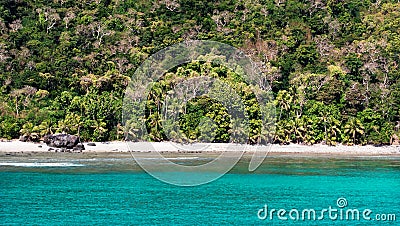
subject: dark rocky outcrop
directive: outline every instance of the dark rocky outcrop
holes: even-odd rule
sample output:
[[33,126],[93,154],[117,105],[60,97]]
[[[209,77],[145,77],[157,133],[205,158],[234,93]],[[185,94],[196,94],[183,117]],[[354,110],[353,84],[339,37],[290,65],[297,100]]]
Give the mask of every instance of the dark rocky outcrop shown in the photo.
[[20,135],[19,141],[23,142],[27,142],[29,140],[29,136],[23,135],[21,137]]
[[396,145],[396,146],[400,145],[400,138],[395,134],[393,134],[391,138],[391,143],[392,145]]
[[87,143],[87,146],[96,146],[96,144],[94,143]]
[[79,141],[79,137],[74,135],[64,134],[56,134],[54,135],[47,135],[45,136],[43,141],[49,146],[51,147],[60,148],[72,149],[78,145]]
[[40,141],[40,137],[37,135],[39,134],[33,133],[32,134],[28,136],[29,135],[23,135],[19,137],[19,141],[26,142],[38,142]]
[[73,149],[73,151],[81,151],[85,150],[85,148],[83,144],[77,144]]

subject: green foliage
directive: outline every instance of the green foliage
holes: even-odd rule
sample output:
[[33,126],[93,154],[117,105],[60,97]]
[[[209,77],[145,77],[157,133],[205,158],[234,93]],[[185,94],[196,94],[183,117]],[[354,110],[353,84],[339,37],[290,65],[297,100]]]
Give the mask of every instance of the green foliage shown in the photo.
[[343,139],[346,143],[351,144],[356,144],[356,141],[359,140],[361,135],[364,135],[364,127],[359,119],[355,118],[356,117],[353,117],[349,118],[344,127],[344,131],[343,132],[344,136]]
[[[149,137],[144,137],[146,133],[139,132],[143,130],[134,120],[129,122],[130,139],[137,139],[157,141],[166,140],[166,139],[191,142],[195,141],[222,142],[241,142],[258,143],[263,140],[260,133],[261,129],[260,110],[255,95],[248,86],[239,79],[238,75],[225,67],[205,62],[191,62],[185,65],[175,68],[169,72],[158,82],[154,83],[148,97],[146,105],[146,131]],[[190,99],[184,106],[180,106],[172,101],[168,107],[180,112],[179,116],[175,121],[161,117],[165,107],[163,101],[166,97],[167,93],[184,92],[190,96],[193,91],[201,92],[199,87],[193,85],[193,90],[189,88],[181,91],[173,89],[186,77],[192,78],[192,83],[199,83],[199,76],[209,76],[219,78],[236,91],[242,98],[239,102],[243,102],[249,121],[249,131],[245,131],[249,140],[234,140],[239,137],[244,138],[242,131],[236,131],[245,126],[232,126],[232,120],[226,108],[229,107],[236,108],[240,106],[225,106],[214,97],[204,95]],[[229,96],[225,103],[238,104],[229,102]],[[218,87],[223,91],[226,87]],[[135,132],[141,134],[141,136],[135,135]],[[168,108],[165,113],[168,114]],[[221,99],[225,98],[220,96]]]
[[180,127],[187,138],[191,140],[197,140],[203,142],[229,142],[230,137],[228,133],[230,121],[230,117],[225,108],[221,103],[215,102],[211,99],[206,97],[201,97],[190,101],[187,105],[186,109],[186,113],[181,115],[180,123]]
[[9,139],[15,138],[19,136],[20,127],[18,122],[17,122],[15,118],[11,117],[0,117],[0,137],[6,138]]
[[[232,134],[248,133],[251,143],[257,143],[271,135],[277,143],[323,143],[334,145],[338,143],[357,144],[389,144],[393,134],[398,133],[400,117],[400,74],[399,70],[400,38],[400,2],[392,0],[372,1],[349,0],[339,1],[237,1],[186,1],[182,0],[160,1],[102,1],[98,4],[94,1],[25,1],[0,1],[0,138],[15,139],[21,134],[42,136],[56,132],[66,132],[79,135],[82,140],[106,140],[121,139],[123,131],[131,139],[160,141],[168,139],[195,141],[229,142]],[[146,104],[146,111],[138,115],[146,115],[146,119],[139,118],[131,119],[125,128],[121,128],[122,101],[125,89],[136,68],[150,55],[167,46],[191,39],[203,39],[219,41],[238,47],[255,61],[265,75],[265,80],[272,85],[277,112],[276,134],[260,134],[261,129],[260,111],[254,94],[240,76],[240,68],[230,71],[223,67],[203,62],[190,62],[172,70],[156,83]],[[233,125],[240,123],[231,119],[224,105],[207,96],[187,101],[186,112],[181,114],[179,122],[171,124],[160,117],[166,93],[183,78],[193,78],[206,75],[219,78],[231,85],[243,100],[249,119],[249,131],[242,131]]]

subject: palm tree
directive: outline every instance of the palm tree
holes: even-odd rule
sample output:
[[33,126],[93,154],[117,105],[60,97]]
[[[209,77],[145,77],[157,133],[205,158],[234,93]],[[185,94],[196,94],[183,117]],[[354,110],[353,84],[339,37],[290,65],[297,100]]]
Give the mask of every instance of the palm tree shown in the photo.
[[124,126],[121,125],[121,123],[118,123],[116,127],[117,131],[116,132],[117,140],[120,140],[119,136],[122,135],[124,135]]
[[148,117],[148,124],[147,124],[150,128],[149,136],[154,140],[157,141],[161,141],[163,138],[163,130],[162,132],[163,122],[164,121],[161,117],[158,112],[156,112],[154,113]]
[[331,145],[336,145],[336,142],[338,137],[341,132],[339,127],[340,123],[340,121],[331,116],[330,115],[327,119],[327,123],[326,138],[326,144]]
[[49,134],[53,134],[52,127],[51,123],[48,121],[43,121],[38,127],[37,125],[37,129],[39,133],[42,137]]
[[314,135],[315,133],[313,129],[313,120],[310,118],[306,116],[303,116],[301,119],[301,129],[303,141],[307,144],[314,144],[315,142],[315,137]]
[[83,121],[81,120],[81,116],[74,113],[70,113],[66,115],[65,119],[65,123],[71,132],[75,133],[76,131],[77,136],[80,137],[80,129],[83,125]]
[[230,129],[228,131],[231,135],[231,142],[236,142],[243,143],[244,141],[244,140],[240,138],[244,138],[249,135],[248,127],[246,130],[244,123],[243,124],[242,120],[234,118],[231,121]]
[[128,141],[136,141],[142,138],[142,134],[140,133],[141,129],[140,122],[137,121],[139,120],[131,119],[127,121],[124,130],[125,140]]
[[276,103],[280,108],[279,121],[281,118],[282,112],[283,110],[287,111],[290,110],[291,105],[290,105],[293,99],[289,92],[285,90],[280,90],[277,95],[276,99]]
[[301,140],[304,140],[307,130],[307,123],[301,118],[297,118],[297,116],[291,125],[290,123],[291,127],[291,131],[293,134],[296,140],[297,144],[299,144]]
[[325,141],[326,145],[328,142],[328,132],[327,125],[329,118],[328,120],[329,114],[329,113],[326,108],[327,107],[322,107],[322,108],[319,112],[319,118],[322,122],[324,127]]
[[292,130],[294,122],[293,121],[281,120],[282,121],[278,121],[276,128],[276,132],[274,140],[274,142],[278,141],[277,142],[286,144],[291,142],[292,140],[291,136],[292,134]]
[[323,107],[321,111],[319,111],[319,118],[322,122],[324,127],[324,132],[325,142],[326,144],[330,144],[332,140],[333,137],[335,141],[336,137],[336,135],[339,130],[338,128],[339,124],[339,121],[334,118],[330,113],[327,108]]
[[100,140],[100,139],[107,130],[105,127],[106,127],[106,123],[101,120],[93,120],[93,126],[90,127],[94,128],[94,135],[96,136],[96,140]]
[[[161,104],[161,100],[163,92],[162,85],[159,83],[155,83],[148,95],[148,100],[152,100],[153,103],[150,103],[156,105],[157,109],[157,112],[160,112]],[[151,112],[150,113],[151,115]]]
[[363,135],[364,133],[364,127],[359,119],[358,119],[354,117],[349,118],[349,119],[344,127],[344,133],[347,135],[352,137],[353,141],[353,145],[356,144],[356,139],[357,135]]
[[24,124],[22,130],[21,128],[20,133],[24,136],[28,137],[29,141],[30,140],[32,135],[34,132],[34,125],[30,122],[28,122]]
[[69,126],[65,120],[60,120],[59,122],[58,120],[57,132],[65,133],[69,132],[70,129]]

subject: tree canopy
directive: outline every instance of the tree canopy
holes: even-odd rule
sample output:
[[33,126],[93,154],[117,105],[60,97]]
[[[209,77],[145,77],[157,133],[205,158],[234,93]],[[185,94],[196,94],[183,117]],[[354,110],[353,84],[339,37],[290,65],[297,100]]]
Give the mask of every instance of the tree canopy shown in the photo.
[[[275,98],[276,114],[276,133],[271,135],[274,143],[324,143],[333,145],[339,142],[349,144],[389,144],[394,133],[399,136],[400,118],[400,3],[396,0],[253,0],[249,1],[239,0],[196,1],[180,0],[84,0],[80,1],[66,0],[37,1],[31,0],[1,0],[0,8],[0,137],[11,139],[23,134],[41,136],[51,133],[62,132],[77,134],[84,140],[98,141],[123,139],[124,130],[133,136],[138,132],[121,126],[121,114],[124,91],[136,69],[150,55],[170,45],[189,40],[213,40],[228,44],[240,49],[255,61],[270,85]],[[187,139],[195,141],[228,142],[228,135],[234,133],[231,119],[222,105],[208,97],[200,97],[187,102],[187,111],[181,115],[178,123]],[[151,91],[153,95],[149,100],[146,125],[149,135],[146,140],[161,141],[166,139],[167,128],[163,128],[159,118],[160,104],[156,101],[168,92],[167,78]],[[251,119],[250,143],[258,143],[263,135],[259,133],[257,106],[241,81],[235,80],[234,73],[217,65],[208,65],[208,71],[224,76],[231,75],[230,81],[241,92]],[[201,68],[189,63],[168,73],[175,78],[193,73],[202,73]],[[202,137],[199,130],[209,130],[214,137]],[[218,123],[211,128],[207,121],[201,120],[204,116]]]

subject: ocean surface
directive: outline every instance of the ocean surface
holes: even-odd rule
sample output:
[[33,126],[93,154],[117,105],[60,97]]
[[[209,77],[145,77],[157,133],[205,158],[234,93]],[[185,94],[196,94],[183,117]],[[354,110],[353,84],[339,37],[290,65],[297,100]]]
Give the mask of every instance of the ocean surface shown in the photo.
[[[383,157],[350,158],[271,156],[254,172],[248,172],[248,159],[241,160],[230,172],[219,179],[204,185],[192,187],[179,187],[162,182],[145,173],[129,156],[113,155],[100,156],[62,155],[50,156],[0,156],[0,225],[232,225],[367,225],[400,225],[400,159]],[[169,157],[183,164],[200,164],[208,159],[204,156],[200,158]],[[358,211],[359,217],[354,211],[354,216],[347,210]],[[315,210],[315,219],[311,210]]]

